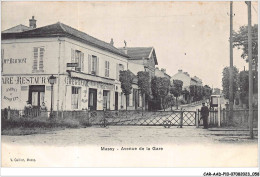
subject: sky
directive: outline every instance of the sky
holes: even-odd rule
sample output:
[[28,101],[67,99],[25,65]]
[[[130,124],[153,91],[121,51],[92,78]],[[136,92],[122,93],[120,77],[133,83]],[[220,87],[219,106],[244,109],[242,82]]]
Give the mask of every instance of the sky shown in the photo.
[[[159,68],[165,68],[167,73],[171,76],[177,73],[179,68],[188,73],[192,76],[196,76],[202,79],[203,83],[214,87],[222,88],[222,71],[225,66],[229,66],[229,33],[230,27],[229,6],[230,2],[2,2],[1,13],[1,29],[4,30],[20,24],[29,25],[29,20],[33,15],[37,21],[37,27],[53,24],[59,21],[99,39],[109,43],[113,37],[115,47],[124,47],[124,39],[129,47],[154,47],[156,52]],[[247,5],[243,2],[233,2],[233,14],[234,12],[233,26],[234,30],[238,31],[240,26],[247,25]],[[248,68],[248,64],[240,57],[242,51],[234,48],[234,65],[241,71],[244,67]],[[258,23],[258,2],[252,2],[252,24]]]

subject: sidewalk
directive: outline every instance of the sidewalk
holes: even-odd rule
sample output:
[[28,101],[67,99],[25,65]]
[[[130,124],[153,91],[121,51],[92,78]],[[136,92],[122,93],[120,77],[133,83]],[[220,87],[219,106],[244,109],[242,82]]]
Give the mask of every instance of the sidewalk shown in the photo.
[[[221,127],[217,128],[216,127],[212,128],[208,128],[209,131],[249,131],[249,129],[237,127]],[[258,128],[253,128],[253,131],[258,131]]]

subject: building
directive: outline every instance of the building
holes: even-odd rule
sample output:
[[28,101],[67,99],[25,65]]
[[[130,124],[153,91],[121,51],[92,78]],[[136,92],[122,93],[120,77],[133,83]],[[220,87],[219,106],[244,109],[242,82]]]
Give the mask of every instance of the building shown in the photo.
[[185,89],[189,90],[189,86],[195,83],[192,83],[196,81],[190,79],[192,78],[190,77],[189,73],[185,72],[183,72],[180,68],[178,71],[178,73],[177,73],[171,77],[171,83],[173,83],[173,80],[181,80],[183,83],[183,90]]
[[155,75],[155,65],[158,65],[155,49],[152,47],[128,47],[126,46],[122,48],[119,48],[120,50],[130,57],[129,59],[128,57],[128,69],[132,71],[135,75],[136,74],[140,71],[145,71],[149,72],[150,76],[150,78]]
[[[119,48],[122,52],[129,56],[131,58],[128,58],[128,69],[136,76],[139,71],[144,71],[149,72],[150,80],[154,75],[155,77],[155,66],[158,65],[155,49],[152,47],[127,47],[125,41],[125,47]],[[138,104],[139,107],[143,107],[141,106],[144,105],[145,109],[148,109],[148,99],[144,99],[146,100],[143,102],[139,99]],[[138,97],[141,98],[140,94],[140,92]]]
[[171,77],[171,82],[172,84],[172,80],[181,80],[183,83],[183,90],[185,89],[189,91],[189,87],[192,85],[200,86],[204,86],[202,84],[202,80],[196,76],[192,77],[190,75],[188,72],[183,72],[180,68],[178,71],[178,73],[177,73]]
[[27,101],[35,107],[40,107],[44,102],[49,111],[51,104],[51,86],[49,82],[49,78],[52,74],[57,78],[53,88],[53,100],[54,110],[80,110],[84,109],[97,110],[101,110],[104,108],[111,110],[125,109],[125,95],[123,95],[119,78],[119,70],[128,70],[128,62],[129,56],[111,44],[97,39],[85,33],[59,22],[51,25],[36,28],[36,21],[33,17],[30,21],[30,27],[19,26],[6,30],[2,32],[2,90],[2,109],[9,106],[13,109],[23,109]]
[[171,77],[166,73],[166,69],[162,68],[161,67],[161,71],[157,66],[155,69],[155,76],[160,77],[165,77],[169,79],[170,81]]
[[191,78],[195,83],[190,84],[192,85],[203,86],[202,80],[196,76],[195,76]]

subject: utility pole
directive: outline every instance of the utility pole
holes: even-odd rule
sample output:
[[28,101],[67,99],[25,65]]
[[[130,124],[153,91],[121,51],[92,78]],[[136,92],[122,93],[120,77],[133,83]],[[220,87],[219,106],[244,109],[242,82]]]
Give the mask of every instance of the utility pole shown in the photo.
[[249,2],[246,2],[248,7],[248,52],[249,70],[249,124],[250,138],[252,139],[254,138],[253,131],[253,97],[253,81],[252,64],[252,35],[251,18],[251,1],[247,1]]
[[232,125],[233,121],[233,109],[234,99],[233,94],[234,96],[233,91],[233,79],[234,81],[233,76],[233,3],[234,2],[230,1],[230,70],[229,87],[229,120]]

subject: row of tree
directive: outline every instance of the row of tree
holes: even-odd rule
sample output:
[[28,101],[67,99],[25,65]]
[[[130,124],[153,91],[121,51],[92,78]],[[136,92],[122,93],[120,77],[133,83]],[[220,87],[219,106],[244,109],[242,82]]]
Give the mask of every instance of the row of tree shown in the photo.
[[[178,110],[178,99],[182,94],[187,102],[196,101],[203,100],[201,99],[209,98],[212,93],[212,91],[210,87],[206,85],[204,86],[198,86],[194,85],[190,86],[189,90],[185,89],[183,91],[183,82],[180,80],[175,80],[171,83],[169,79],[165,77],[159,77],[153,76],[155,77],[150,78],[149,73],[144,71],[137,72],[137,76],[138,82],[137,80],[138,87],[142,96],[143,104],[141,105],[149,104],[149,108],[154,110],[163,109],[176,105]],[[128,101],[129,96],[132,92],[132,84],[134,75],[128,70],[126,71],[120,71],[120,79],[122,91],[126,97],[126,106]]]
[[[239,71],[234,65],[233,70],[233,77],[234,75],[233,84],[233,98],[235,98],[235,103],[238,104],[240,99],[243,105],[244,104],[248,105],[249,83],[249,72],[247,71]],[[229,88],[230,82],[229,84],[230,67],[225,67],[223,70],[222,75],[223,73],[222,81],[223,93],[225,98],[228,99],[229,99]],[[258,73],[255,69],[255,71],[253,71],[253,93],[257,93],[258,91]]]

